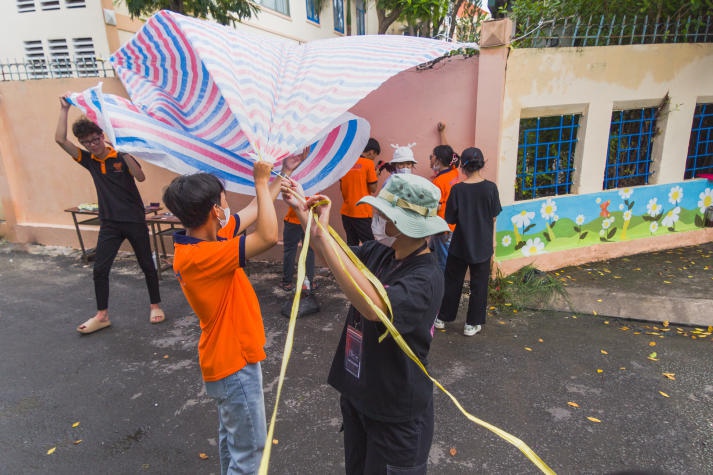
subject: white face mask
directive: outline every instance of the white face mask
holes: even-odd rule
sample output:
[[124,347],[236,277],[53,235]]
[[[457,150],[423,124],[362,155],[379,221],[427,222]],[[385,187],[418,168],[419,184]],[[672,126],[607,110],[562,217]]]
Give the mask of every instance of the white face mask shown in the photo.
[[394,173],[397,174],[410,174],[412,173],[412,169],[408,167],[403,167],[405,168],[399,168],[395,169]]
[[382,244],[390,248],[395,241],[396,237],[389,236],[385,236],[378,238],[377,241]]
[[219,219],[220,226],[221,228],[225,227],[228,223],[231,213],[230,207],[226,206],[225,208],[221,208],[219,205],[218,208],[222,210],[224,214],[225,218],[226,219]]

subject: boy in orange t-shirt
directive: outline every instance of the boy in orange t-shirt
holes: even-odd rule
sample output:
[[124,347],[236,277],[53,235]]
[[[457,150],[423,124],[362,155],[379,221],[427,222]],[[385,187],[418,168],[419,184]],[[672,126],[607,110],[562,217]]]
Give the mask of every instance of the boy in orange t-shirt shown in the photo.
[[[219,450],[222,473],[253,473],[258,471],[266,437],[266,422],[260,362],[265,358],[265,334],[258,299],[243,269],[247,260],[265,251],[277,243],[278,225],[273,201],[279,192],[281,180],[276,178],[270,185],[271,164],[259,160],[254,167],[256,198],[238,213],[231,215],[226,199],[225,188],[216,176],[206,173],[180,176],[174,179],[164,192],[163,201],[186,229],[174,235],[174,270],[186,298],[200,322],[201,332],[198,348],[200,366],[208,395],[217,402],[219,416]],[[299,163],[295,157],[289,157],[283,164],[283,174],[289,176]],[[255,223],[255,232],[245,235],[245,229]]]
[[370,138],[363,152],[355,164],[340,180],[340,188],[343,199],[341,210],[342,223],[345,231],[347,244],[351,246],[357,246],[361,243],[375,239],[371,229],[372,211],[370,206],[358,203],[364,196],[373,195],[377,190],[378,179],[374,163],[374,159],[380,154],[380,146],[377,140]]

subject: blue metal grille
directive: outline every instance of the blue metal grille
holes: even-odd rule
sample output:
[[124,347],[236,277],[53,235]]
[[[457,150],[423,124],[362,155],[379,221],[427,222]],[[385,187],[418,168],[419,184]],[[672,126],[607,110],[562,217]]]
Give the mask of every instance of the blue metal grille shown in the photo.
[[565,194],[570,193],[574,168],[574,156],[577,139],[577,132],[581,115],[573,114],[568,115],[522,119],[520,123],[520,133],[518,151],[518,158],[515,200],[521,200],[532,199],[540,197]]
[[656,133],[656,121],[657,111],[655,107],[637,109],[613,111],[610,129],[609,142],[603,188],[608,189],[642,185],[648,184],[651,173],[651,151],[654,137]]
[[319,12],[317,9],[316,0],[306,0],[306,9],[307,19],[315,23],[320,23]]
[[684,178],[689,179],[694,178],[700,174],[713,174],[713,104],[697,104],[695,112],[691,134]]

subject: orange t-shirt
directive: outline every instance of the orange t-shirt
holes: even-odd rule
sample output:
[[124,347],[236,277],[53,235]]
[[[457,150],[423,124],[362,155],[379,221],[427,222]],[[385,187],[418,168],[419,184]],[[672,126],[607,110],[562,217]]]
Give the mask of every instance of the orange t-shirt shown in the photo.
[[217,381],[237,372],[247,364],[254,364],[266,358],[264,347],[266,340],[258,299],[243,269],[245,262],[245,235],[235,235],[239,227],[237,215],[233,215],[228,224],[219,231],[219,241],[205,241],[180,234],[174,236],[175,247],[173,268],[188,302],[200,321],[201,332],[198,348],[200,367],[205,381]]
[[364,157],[360,157],[355,164],[340,180],[340,186],[343,199],[343,203],[340,211],[342,215],[355,218],[372,218],[372,206],[364,204],[360,205],[355,204],[363,197],[371,194],[369,191],[369,185],[377,183],[378,179],[373,160]]
[[[437,186],[441,192],[441,198],[439,202],[438,216],[445,219],[445,211],[446,205],[452,186],[459,182],[459,174],[457,168],[452,168],[440,172],[433,180],[433,184]],[[455,229],[455,225],[448,224],[452,232]]]
[[284,218],[284,221],[287,222],[294,224],[301,224],[301,223],[293,208],[291,207],[290,207]]

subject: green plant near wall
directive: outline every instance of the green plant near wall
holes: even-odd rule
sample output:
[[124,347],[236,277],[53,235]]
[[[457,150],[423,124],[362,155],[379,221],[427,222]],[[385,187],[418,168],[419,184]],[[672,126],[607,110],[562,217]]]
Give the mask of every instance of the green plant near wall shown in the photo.
[[561,297],[569,304],[569,299],[564,283],[547,273],[539,270],[531,265],[526,265],[513,274],[505,276],[499,268],[495,276],[490,278],[488,301],[489,305],[501,308],[507,307],[519,310],[525,308],[537,308],[557,297]]

